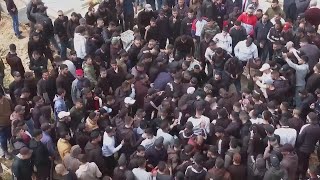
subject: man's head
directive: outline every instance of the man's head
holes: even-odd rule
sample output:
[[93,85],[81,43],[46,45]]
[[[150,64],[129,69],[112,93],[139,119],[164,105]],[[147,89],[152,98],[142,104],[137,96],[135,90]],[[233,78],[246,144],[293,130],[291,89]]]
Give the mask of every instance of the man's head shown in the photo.
[[32,57],[34,60],[38,60],[40,57],[41,56],[39,52],[35,50],[35,51],[32,52]]
[[248,16],[252,16],[254,14],[254,10],[253,7],[251,7],[247,8],[247,11],[246,11],[248,15]]
[[277,0],[273,0],[271,4],[271,7],[274,9],[278,7],[279,5],[279,1]]
[[59,66],[60,74],[61,74],[65,76],[68,74],[69,70],[68,71],[68,66],[64,64],[62,64]]
[[251,46],[252,42],[253,44],[253,39],[250,37],[248,37],[246,41],[246,45],[247,47]]

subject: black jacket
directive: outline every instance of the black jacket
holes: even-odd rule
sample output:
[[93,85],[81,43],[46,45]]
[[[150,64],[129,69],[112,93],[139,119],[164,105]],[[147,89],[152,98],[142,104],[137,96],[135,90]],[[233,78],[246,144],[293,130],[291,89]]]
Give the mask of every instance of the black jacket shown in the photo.
[[33,150],[32,157],[32,161],[33,163],[36,167],[47,166],[49,167],[50,165],[49,152],[47,148],[41,141],[39,142],[38,143],[35,139],[31,139],[29,144],[29,148]]
[[264,24],[260,21],[259,21],[254,28],[254,34],[255,38],[258,42],[258,43],[262,41],[266,41],[267,40],[267,36],[269,31],[273,25],[269,20],[266,24]]
[[12,168],[12,173],[14,177],[18,180],[32,180],[33,166],[31,159],[21,159],[20,156],[22,155],[18,154],[14,159],[13,161]]
[[7,8],[8,13],[11,15],[17,14],[18,12],[17,8],[13,0],[5,0]]
[[297,146],[299,150],[300,151],[305,153],[310,154],[314,151],[316,143],[319,141],[320,137],[320,128],[319,124],[307,124],[301,131],[298,136],[297,141]]
[[57,36],[61,39],[59,40],[62,41],[67,42],[68,40],[67,27],[68,21],[68,17],[66,16],[65,15],[63,20],[58,18],[54,21],[54,34],[59,35]]

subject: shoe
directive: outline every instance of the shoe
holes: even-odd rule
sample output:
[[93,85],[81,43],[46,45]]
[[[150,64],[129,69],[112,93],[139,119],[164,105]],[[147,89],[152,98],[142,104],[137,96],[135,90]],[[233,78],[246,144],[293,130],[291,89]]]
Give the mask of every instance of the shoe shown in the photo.
[[25,37],[21,35],[20,35],[16,37],[19,39],[23,39]]

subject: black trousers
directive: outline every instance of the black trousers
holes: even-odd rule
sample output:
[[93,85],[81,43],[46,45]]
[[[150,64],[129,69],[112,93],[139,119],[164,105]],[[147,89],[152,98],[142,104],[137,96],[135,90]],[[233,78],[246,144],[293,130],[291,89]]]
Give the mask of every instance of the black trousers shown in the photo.
[[112,177],[113,175],[113,171],[117,165],[117,162],[115,158],[114,159],[114,155],[108,157],[104,157],[104,160],[106,169],[105,173],[106,171],[106,174]]
[[298,176],[299,178],[299,174],[301,176],[303,180],[307,179],[306,178],[306,174],[309,164],[309,159],[311,154],[309,153],[302,152],[298,150],[297,154],[298,156],[299,161],[298,168],[298,174],[299,172]]

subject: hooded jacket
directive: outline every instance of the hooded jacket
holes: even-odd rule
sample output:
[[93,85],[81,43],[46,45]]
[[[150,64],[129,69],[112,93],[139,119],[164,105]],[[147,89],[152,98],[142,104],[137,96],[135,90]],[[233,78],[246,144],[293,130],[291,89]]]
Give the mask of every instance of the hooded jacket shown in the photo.
[[77,169],[76,174],[79,180],[99,180],[99,179],[102,175],[102,174],[99,169],[97,165],[93,162],[87,162],[87,163],[80,165],[78,171]]
[[185,172],[185,180],[201,180],[205,179],[207,173],[207,169],[206,168],[194,165],[190,165],[192,166],[188,166]]
[[271,168],[267,170],[264,176],[263,180],[277,180],[288,179],[284,177],[286,177],[286,173],[284,169],[282,169],[279,167],[271,167]]
[[49,152],[46,146],[40,141],[39,142],[32,138],[29,144],[29,148],[33,150],[32,159],[33,164],[38,168],[39,167],[49,167],[50,163],[49,156]]
[[86,48],[86,41],[87,41],[85,37],[79,33],[75,33],[74,36],[73,42],[74,44],[74,48],[76,52],[78,58],[83,59],[85,59],[83,58],[87,55]]
[[99,145],[95,145],[93,144],[90,141],[86,144],[85,148],[85,152],[88,158],[88,162],[93,162],[98,166],[100,170],[105,170],[104,159],[102,155],[102,150],[100,146]]
[[16,177],[16,180],[32,180],[33,166],[31,159],[22,159],[21,154],[18,154],[14,159],[12,166],[12,174],[15,179]]
[[64,157],[63,162],[63,163],[66,167],[69,170],[73,172],[77,172],[76,171],[79,167],[81,164],[81,162],[77,158],[78,156],[81,152],[82,151],[79,145],[76,145],[72,147],[70,151],[70,154],[68,154]]

